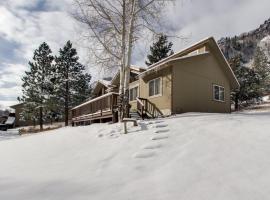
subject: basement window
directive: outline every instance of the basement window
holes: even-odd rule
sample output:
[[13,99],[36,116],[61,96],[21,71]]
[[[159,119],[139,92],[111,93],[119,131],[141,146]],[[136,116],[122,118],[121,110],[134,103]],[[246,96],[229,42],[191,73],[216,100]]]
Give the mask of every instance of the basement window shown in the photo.
[[149,96],[156,96],[161,94],[161,78],[158,78],[154,79],[150,81],[149,82]]
[[132,101],[136,100],[136,99],[138,96],[138,86],[135,87],[130,89],[129,92],[129,100]]
[[213,98],[215,101],[219,101],[224,102],[225,100],[225,91],[224,87],[217,85],[214,84],[213,87]]

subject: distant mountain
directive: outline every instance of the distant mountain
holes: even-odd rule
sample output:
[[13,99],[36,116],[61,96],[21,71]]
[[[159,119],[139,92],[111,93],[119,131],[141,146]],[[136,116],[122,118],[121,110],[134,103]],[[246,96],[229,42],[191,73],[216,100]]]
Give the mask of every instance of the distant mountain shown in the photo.
[[221,38],[218,42],[218,43],[226,58],[229,59],[237,55],[241,54],[243,59],[244,65],[245,63],[248,67],[251,64],[253,59],[255,50],[257,46],[263,47],[262,48],[268,57],[270,58],[269,51],[270,53],[270,19],[268,19],[256,29],[252,31],[246,33],[242,33],[241,35],[233,37],[229,37]]

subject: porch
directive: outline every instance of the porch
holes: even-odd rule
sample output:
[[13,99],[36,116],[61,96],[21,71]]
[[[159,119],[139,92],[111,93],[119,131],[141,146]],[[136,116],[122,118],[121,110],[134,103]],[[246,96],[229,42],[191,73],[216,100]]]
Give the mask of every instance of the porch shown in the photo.
[[94,122],[112,121],[115,122],[117,121],[117,103],[119,94],[114,92],[111,92],[98,97],[94,99],[90,100],[71,109],[72,113],[72,125],[88,125]]

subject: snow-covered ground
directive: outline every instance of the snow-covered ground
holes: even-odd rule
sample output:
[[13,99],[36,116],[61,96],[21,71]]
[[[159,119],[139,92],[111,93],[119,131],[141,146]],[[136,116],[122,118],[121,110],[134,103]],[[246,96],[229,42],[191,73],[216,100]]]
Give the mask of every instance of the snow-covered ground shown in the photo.
[[14,139],[0,141],[0,200],[19,200],[75,200],[81,199],[90,200],[183,200],[252,200],[256,199],[260,200],[269,199],[270,193],[270,112],[256,113],[216,114],[190,113],[167,118],[140,122],[139,127],[131,127],[128,135],[121,135],[118,124],[96,124],[84,127],[74,127],[62,128],[45,133],[35,134],[31,136],[22,136]]
[[0,129],[0,141],[3,140],[12,139],[16,138],[20,136],[19,133],[19,129],[10,129],[6,131],[1,131]]

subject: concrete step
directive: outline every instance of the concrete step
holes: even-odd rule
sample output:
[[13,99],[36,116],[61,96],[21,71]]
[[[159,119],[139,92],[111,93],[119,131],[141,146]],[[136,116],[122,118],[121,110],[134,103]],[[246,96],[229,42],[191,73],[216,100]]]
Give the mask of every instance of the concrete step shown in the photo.
[[139,114],[136,112],[130,112],[130,116],[131,118],[140,119],[141,118]]

